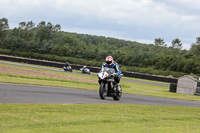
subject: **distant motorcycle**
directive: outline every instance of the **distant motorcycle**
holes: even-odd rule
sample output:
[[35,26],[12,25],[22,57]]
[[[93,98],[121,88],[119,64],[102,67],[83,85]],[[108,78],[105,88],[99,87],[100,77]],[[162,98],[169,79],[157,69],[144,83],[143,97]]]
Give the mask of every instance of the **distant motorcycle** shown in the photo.
[[114,69],[106,68],[106,67],[102,69],[98,74],[99,81],[98,81],[100,85],[99,90],[99,94],[101,99],[106,99],[107,95],[109,97],[113,97],[114,100],[120,100],[121,96],[122,96],[122,92],[118,92],[117,90],[117,86],[115,81],[114,78],[114,77],[118,75],[115,75],[115,71]]
[[68,67],[64,66],[63,68],[65,72],[67,71],[72,72],[72,70],[71,66],[66,66]]
[[90,74],[90,69],[86,68],[82,68],[79,70],[83,73],[81,74]]

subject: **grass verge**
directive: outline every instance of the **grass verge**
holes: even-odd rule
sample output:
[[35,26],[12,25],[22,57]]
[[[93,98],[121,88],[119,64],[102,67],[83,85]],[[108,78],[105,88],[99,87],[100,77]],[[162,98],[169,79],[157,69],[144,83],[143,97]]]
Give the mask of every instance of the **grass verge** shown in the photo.
[[85,82],[73,81],[69,80],[57,79],[41,77],[24,76],[22,75],[5,74],[0,74],[0,82],[7,83],[25,84],[36,85],[50,86],[59,87],[73,88],[84,89],[93,90],[98,89],[98,84]]
[[[48,78],[42,77],[36,77],[19,75],[7,74],[0,74],[0,82],[9,83],[25,84],[38,85],[50,86],[59,87],[74,88],[92,90],[98,90],[99,88],[99,84],[97,83],[82,82],[76,81],[67,80],[59,79]],[[153,96],[169,98],[179,99],[196,101],[200,101],[200,97],[195,95],[188,95],[173,93],[169,92],[169,88],[167,87],[153,85],[149,85],[140,83],[124,81],[121,81],[121,85],[123,90],[123,93],[133,94],[142,95]]]
[[[8,83],[12,83],[29,84],[38,85],[53,86],[58,87],[75,88],[93,90],[98,90],[99,86],[98,83],[94,84],[96,83],[83,82],[67,80],[51,78],[41,77],[25,76],[21,75],[5,74],[0,73],[0,82]],[[121,80],[121,85],[123,89],[123,93],[135,94],[140,95],[154,96],[161,97],[170,98],[187,100],[200,101],[200,97],[195,95],[188,95],[173,93],[169,92],[169,87],[167,87],[152,85],[125,81]],[[80,75],[72,73],[57,72],[53,71],[40,69],[23,67],[21,66],[16,66],[4,64],[0,64],[0,65],[9,67],[25,69],[38,71],[42,72],[55,74],[60,75],[73,77],[92,80],[97,81],[97,77],[94,77],[86,75]],[[129,78],[127,79],[131,79],[133,78]]]
[[16,133],[14,132],[25,133],[45,132],[52,133],[58,132],[81,133],[92,133],[96,132],[101,133],[101,132],[110,133],[134,133],[146,133],[144,132],[153,133],[198,133],[200,129],[199,125],[200,121],[199,108],[180,107],[164,106],[131,105],[113,104],[81,104],[73,105],[51,104],[0,104],[0,132],[9,132]]
[[[96,78],[86,75],[79,75],[72,73],[64,73],[58,72],[47,70],[40,69],[28,67],[19,66],[4,64],[0,64],[0,66],[5,66],[13,68],[20,68],[30,70],[34,70],[42,72],[46,72],[56,74],[67,76],[66,75],[73,77],[79,78],[83,78],[92,80],[96,80]],[[14,62],[14,63],[14,64],[25,65],[38,67],[47,68],[58,70],[64,71],[63,70],[63,68],[59,68],[44,66],[30,64],[24,63],[20,63]],[[142,81],[157,83],[166,84],[170,84],[168,83],[163,82],[148,80],[136,78],[124,77],[123,77],[123,79],[135,80]],[[73,70],[73,72],[80,73],[82,72],[78,70]],[[13,63],[13,62],[7,61],[0,61],[2,62]],[[96,73],[92,73],[91,71],[91,74],[96,75],[98,74]]]

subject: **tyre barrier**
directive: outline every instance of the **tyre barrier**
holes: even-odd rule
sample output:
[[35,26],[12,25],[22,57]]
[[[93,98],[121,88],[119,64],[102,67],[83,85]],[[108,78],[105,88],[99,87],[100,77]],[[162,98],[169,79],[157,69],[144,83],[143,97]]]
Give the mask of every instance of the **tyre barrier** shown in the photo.
[[172,92],[176,92],[177,88],[177,84],[172,83],[171,82],[169,91]]
[[137,78],[149,80],[156,81],[164,82],[169,83],[177,83],[178,81],[178,79],[177,78],[173,78],[161,77],[152,75],[144,74],[137,73],[131,72],[123,72],[123,75],[127,77]]
[[200,82],[197,82],[197,87],[200,87]]
[[[56,62],[43,60],[32,59],[28,58],[18,57],[4,55],[0,55],[0,60],[3,60],[16,62],[32,64],[46,66],[61,68],[63,68],[63,67],[65,63]],[[151,75],[138,73],[130,72],[122,72],[124,76],[128,77],[144,79],[148,80],[164,82],[169,83],[177,83],[178,81],[178,79],[176,78],[172,78],[162,77]],[[86,68],[89,68],[91,72],[99,73],[97,72],[99,72],[101,68],[97,67],[86,66],[88,67]],[[71,65],[72,69],[77,70],[81,70],[79,69],[83,67],[83,65],[77,65],[73,64]]]
[[200,82],[197,82],[196,95],[200,95]]
[[200,94],[200,87],[197,87],[196,89],[196,93],[199,94]]

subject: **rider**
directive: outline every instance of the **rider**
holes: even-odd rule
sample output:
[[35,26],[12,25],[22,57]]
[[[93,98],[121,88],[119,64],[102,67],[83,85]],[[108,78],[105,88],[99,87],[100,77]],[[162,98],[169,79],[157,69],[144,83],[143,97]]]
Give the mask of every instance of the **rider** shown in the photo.
[[104,67],[111,68],[115,69],[115,74],[113,75],[116,75],[114,78],[117,84],[117,91],[121,92],[120,81],[121,75],[119,74],[123,74],[122,73],[119,66],[117,62],[115,62],[112,56],[107,56],[106,58],[106,62],[102,64],[102,70]]
[[66,62],[65,65],[66,69],[69,65],[70,66],[68,62]]
[[83,70],[86,69],[86,66],[83,66]]
[[80,69],[83,73],[85,70],[86,68],[87,70],[86,66],[82,66],[84,67]]

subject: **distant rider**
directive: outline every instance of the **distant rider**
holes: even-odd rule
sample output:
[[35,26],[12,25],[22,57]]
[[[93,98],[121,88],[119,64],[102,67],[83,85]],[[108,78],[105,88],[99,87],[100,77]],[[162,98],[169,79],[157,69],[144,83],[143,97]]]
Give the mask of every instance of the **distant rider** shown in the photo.
[[65,65],[66,69],[69,65],[70,66],[68,62],[66,62]]
[[86,68],[86,66],[83,66],[83,70],[87,69]]
[[117,91],[120,92],[121,92],[120,81],[121,77],[120,73],[121,75],[122,73],[119,66],[117,62],[115,62],[112,56],[107,56],[106,58],[106,62],[102,64],[102,69],[105,67],[115,69],[115,74],[113,75],[116,75],[114,78],[117,84]]

